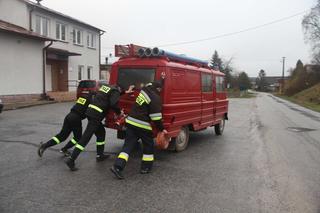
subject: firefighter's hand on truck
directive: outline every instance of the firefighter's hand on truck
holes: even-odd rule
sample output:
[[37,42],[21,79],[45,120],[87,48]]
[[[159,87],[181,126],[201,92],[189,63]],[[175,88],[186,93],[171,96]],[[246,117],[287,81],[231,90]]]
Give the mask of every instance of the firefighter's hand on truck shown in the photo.
[[125,115],[124,110],[125,109],[121,109],[121,112],[119,116],[117,117],[123,117]]
[[167,130],[164,129],[164,130],[161,131],[166,135],[168,133]]
[[130,85],[128,89],[128,90],[125,91],[125,93],[133,93],[133,89],[136,87],[134,85]]

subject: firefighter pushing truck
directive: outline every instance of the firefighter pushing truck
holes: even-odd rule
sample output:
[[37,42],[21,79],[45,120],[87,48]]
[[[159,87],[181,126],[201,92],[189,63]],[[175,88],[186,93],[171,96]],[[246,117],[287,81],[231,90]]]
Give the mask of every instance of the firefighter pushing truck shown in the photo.
[[[128,114],[143,86],[150,82],[157,80],[162,80],[163,86],[161,93],[162,105],[162,117],[164,128],[168,131],[167,136],[169,144],[168,149],[174,150],[178,152],[186,149],[189,141],[189,131],[200,131],[213,126],[217,135],[222,135],[225,126],[225,122],[228,118],[228,102],[225,86],[224,75],[222,72],[211,69],[207,64],[207,62],[192,58],[175,54],[156,48],[151,49],[131,44],[129,45],[115,45],[115,56],[120,57],[119,60],[112,65],[110,76],[110,84],[118,84],[124,91],[134,84],[134,92],[122,95],[119,101],[119,107],[124,109],[125,114]],[[119,123],[114,120],[113,112],[109,112],[106,117],[106,125],[108,128],[117,129],[117,137],[123,139],[125,132],[124,128],[119,127]],[[153,135],[156,136],[156,131]]]

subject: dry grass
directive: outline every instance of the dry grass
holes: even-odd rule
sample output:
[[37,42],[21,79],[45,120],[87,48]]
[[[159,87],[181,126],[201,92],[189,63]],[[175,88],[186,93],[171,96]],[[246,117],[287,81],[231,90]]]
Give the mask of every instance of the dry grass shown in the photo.
[[319,83],[314,86],[308,89],[302,91],[290,97],[286,96],[278,96],[290,101],[291,101],[300,105],[318,112],[320,112],[320,83]]

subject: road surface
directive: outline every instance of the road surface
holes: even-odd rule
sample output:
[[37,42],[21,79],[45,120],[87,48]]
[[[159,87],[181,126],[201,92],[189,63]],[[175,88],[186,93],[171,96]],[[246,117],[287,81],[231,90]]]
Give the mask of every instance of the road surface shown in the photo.
[[[157,152],[153,173],[146,175],[139,174],[141,153],[137,152],[131,157],[124,173],[126,179],[122,181],[115,179],[109,170],[115,159],[115,154],[109,159],[98,164],[95,160],[95,149],[94,138],[76,162],[80,169],[76,172],[69,172],[58,150],[62,145],[46,151],[40,160],[36,153],[38,142],[47,140],[59,130],[64,117],[73,103],[63,103],[34,107],[11,111],[6,111],[0,115],[0,212],[53,212],[185,212],[245,212],[295,212],[299,213],[320,212],[320,114],[316,113],[270,95],[261,93],[254,99],[230,99],[229,120],[222,136],[215,136],[213,127],[201,132],[191,134],[189,147],[185,152],[177,153],[167,151]],[[113,153],[119,152],[123,142],[115,138],[115,131],[108,130],[106,151]]]

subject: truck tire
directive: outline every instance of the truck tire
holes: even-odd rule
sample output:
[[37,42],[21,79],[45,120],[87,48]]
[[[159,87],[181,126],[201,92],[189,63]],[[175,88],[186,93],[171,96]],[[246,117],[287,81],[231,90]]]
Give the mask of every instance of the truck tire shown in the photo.
[[223,131],[224,131],[225,123],[225,119],[223,118],[220,122],[220,123],[215,125],[215,131],[216,135],[222,135]]
[[173,139],[173,141],[175,145],[175,150],[176,152],[180,152],[186,149],[188,145],[189,139],[189,131],[188,127],[182,127],[177,137]]

